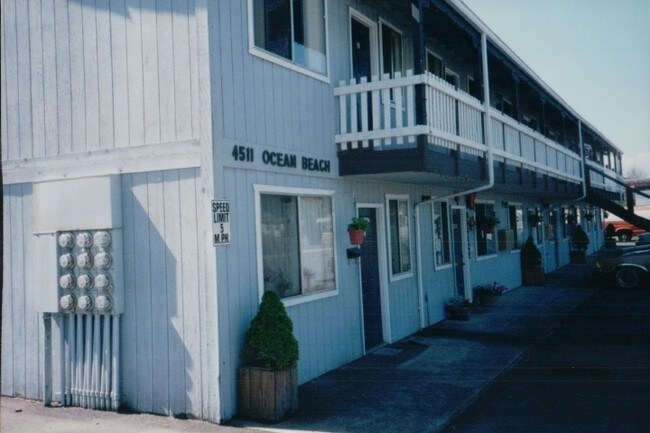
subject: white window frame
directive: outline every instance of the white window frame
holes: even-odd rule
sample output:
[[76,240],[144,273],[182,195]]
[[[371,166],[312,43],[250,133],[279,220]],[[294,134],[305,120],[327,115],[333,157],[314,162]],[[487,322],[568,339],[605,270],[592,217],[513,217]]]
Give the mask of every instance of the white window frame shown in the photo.
[[332,297],[339,295],[339,271],[336,241],[336,225],[334,203],[334,191],[332,190],[298,188],[253,184],[255,204],[255,221],[258,291],[260,301],[264,293],[264,282],[261,221],[262,221],[261,208],[261,194],[269,194],[319,197],[329,197],[332,201],[332,225],[334,229],[333,243],[334,255],[335,289],[326,291],[308,294],[302,294],[282,299],[283,304],[287,307]]
[[439,60],[441,64],[442,72],[443,75],[445,71],[445,66],[443,58],[432,50],[433,49],[427,48],[426,51],[427,56],[426,57],[426,70],[433,75],[434,75],[439,78],[442,78],[430,71],[429,59],[429,55]]
[[325,43],[326,51],[325,55],[326,73],[322,74],[300,65],[255,45],[255,22],[253,14],[254,9],[253,0],[247,0],[248,10],[248,34],[249,54],[281,66],[304,75],[311,77],[329,84],[330,62],[329,58],[330,50],[328,23],[328,0],[324,0],[325,20]]
[[[412,228],[411,219],[410,198],[409,195],[393,194],[387,194],[385,203],[386,211],[386,220],[387,222],[386,227],[387,233],[388,255],[389,276],[390,282],[393,282],[412,277],[414,265],[413,259],[414,259],[412,243],[413,236],[411,232]],[[410,269],[407,271],[399,273],[394,273],[392,266],[392,256],[391,233],[390,202],[391,200],[406,201],[407,205],[407,215],[409,239],[409,249]]]
[[[442,270],[447,269],[452,267],[453,263],[453,252],[451,246],[451,235],[452,237],[451,228],[451,207],[448,201],[443,200],[441,201],[436,201],[432,202],[431,206],[432,218],[432,232],[434,236],[434,249],[433,253],[434,259],[433,261],[435,270]],[[436,215],[435,206],[436,203],[440,203],[446,205],[447,209],[447,236],[450,243],[448,246],[449,258],[449,262],[439,265],[435,257],[435,219]]]
[[[491,254],[479,255],[478,250],[478,233],[479,229],[477,224],[475,232],[474,239],[476,255],[476,262],[491,259],[498,257],[498,242],[496,229],[493,235],[495,237],[493,241],[496,253]],[[475,204],[492,205],[496,216],[496,210],[495,201],[476,200]]]
[[450,68],[445,66],[444,70],[444,74],[445,74],[444,80],[451,85],[452,84],[448,82],[447,77],[448,75],[456,77],[455,78],[455,82],[454,89],[458,90],[462,90],[461,89],[460,75],[456,72]]
[[400,74],[404,77],[405,69],[404,39],[403,33],[401,30],[384,19],[380,19],[378,28],[379,32],[379,65],[380,75],[383,76],[384,75],[383,66],[384,62],[383,47],[383,33],[382,29],[384,25],[392,30],[400,36],[401,48],[400,50],[401,54],[401,60],[400,58],[401,65]]
[[371,72],[371,76],[378,76],[379,63],[378,58],[379,47],[378,36],[378,27],[377,23],[351,7],[349,9],[349,38],[350,73],[353,73],[352,67],[353,63],[352,56],[353,47],[352,46],[352,20],[354,19],[369,28],[370,38],[370,52]]

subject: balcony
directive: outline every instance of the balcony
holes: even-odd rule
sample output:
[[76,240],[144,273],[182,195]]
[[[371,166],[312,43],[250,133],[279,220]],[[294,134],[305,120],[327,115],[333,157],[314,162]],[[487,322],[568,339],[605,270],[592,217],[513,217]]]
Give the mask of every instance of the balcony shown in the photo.
[[[488,145],[485,141],[486,107],[481,101],[455,88],[444,80],[428,73],[417,75],[408,72],[405,76],[374,78],[369,82],[341,82],[334,92],[339,108],[339,131],[334,138],[338,149],[341,175],[442,186],[452,189],[466,188],[486,182],[488,178],[487,167]],[[495,188],[515,192],[572,197],[581,192],[582,169],[581,156],[510,118],[491,109],[489,126],[495,174]]]

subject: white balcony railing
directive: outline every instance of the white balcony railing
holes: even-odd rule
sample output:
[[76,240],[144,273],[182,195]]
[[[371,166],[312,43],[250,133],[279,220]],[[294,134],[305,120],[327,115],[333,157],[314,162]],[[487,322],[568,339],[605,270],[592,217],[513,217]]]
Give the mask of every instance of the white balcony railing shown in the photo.
[[621,175],[591,160],[587,160],[586,163],[589,168],[593,168],[598,170],[590,170],[589,174],[591,187],[592,186],[603,189],[610,192],[621,193],[621,194],[625,192],[625,188],[609,178],[604,176],[602,172],[612,177],[621,181],[623,180]]
[[[343,151],[362,148],[371,148],[378,151],[416,146],[415,137],[424,134],[430,144],[479,156],[485,156],[487,149],[484,139],[485,106],[480,101],[465,93],[457,90],[447,82],[431,74],[414,75],[409,71],[405,76],[373,78],[371,82],[341,82],[334,92],[339,104],[340,128],[335,140],[339,149]],[[559,178],[578,182],[582,182],[581,158],[578,154],[543,136],[537,132],[491,109],[491,142],[495,159],[551,174]],[[416,125],[415,93],[417,85],[425,85],[426,124]]]
[[492,110],[491,115],[492,144],[495,159],[508,161],[522,166],[545,171],[556,177],[582,183],[581,156],[576,153],[545,137],[539,133],[509,117]]

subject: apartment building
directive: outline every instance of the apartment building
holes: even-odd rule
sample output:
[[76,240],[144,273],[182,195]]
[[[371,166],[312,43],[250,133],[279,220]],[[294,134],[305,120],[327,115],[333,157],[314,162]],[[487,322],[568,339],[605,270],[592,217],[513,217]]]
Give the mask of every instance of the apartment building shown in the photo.
[[[472,299],[472,287],[495,279],[511,288],[521,285],[520,246],[531,235],[543,253],[544,269],[549,272],[569,262],[570,236],[577,223],[591,236],[590,252],[602,247],[602,210],[587,199],[597,191],[602,200],[620,200],[621,151],[558,96],[460,0],[177,0],[107,1],[55,0],[39,2],[9,0],[2,2],[2,126],[3,215],[2,394],[108,410],[124,405],[140,412],[189,415],[219,423],[236,415],[236,383],[243,338],[264,291],[276,290],[284,300],[300,345],[299,378],[301,384],[362,356],[369,350],[405,337],[444,318],[444,303],[453,295]],[[367,219],[371,224],[361,248],[350,244],[346,226],[356,215]],[[500,219],[495,228],[489,227],[490,216]]]

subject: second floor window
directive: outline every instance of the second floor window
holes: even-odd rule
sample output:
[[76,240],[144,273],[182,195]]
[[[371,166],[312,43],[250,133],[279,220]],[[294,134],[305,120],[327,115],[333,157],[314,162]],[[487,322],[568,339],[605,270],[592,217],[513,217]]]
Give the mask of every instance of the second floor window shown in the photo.
[[325,0],[252,0],[254,23],[254,40],[255,46],[315,72],[325,75],[327,72],[326,49],[325,14]]
[[402,72],[402,37],[400,33],[385,23],[382,23],[381,28],[382,61],[383,66],[382,69],[382,74],[389,74],[391,78],[395,77],[396,72]]

